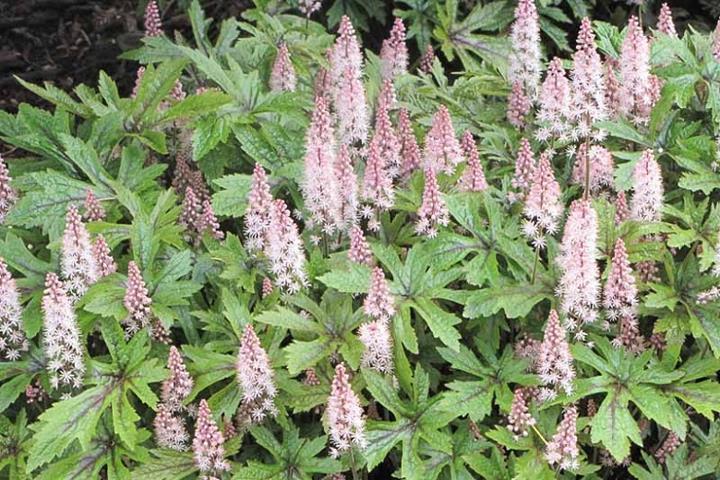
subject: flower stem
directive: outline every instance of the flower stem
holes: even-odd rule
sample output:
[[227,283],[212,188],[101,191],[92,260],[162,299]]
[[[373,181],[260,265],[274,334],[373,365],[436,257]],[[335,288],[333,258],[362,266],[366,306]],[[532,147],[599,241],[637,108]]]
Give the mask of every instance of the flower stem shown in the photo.
[[531,284],[534,284],[536,276],[537,267],[539,258],[539,249],[536,245],[535,250],[535,256],[533,268],[531,278]]
[[531,427],[545,445],[549,444],[548,443],[547,441],[544,437],[538,430],[535,425],[531,425]]

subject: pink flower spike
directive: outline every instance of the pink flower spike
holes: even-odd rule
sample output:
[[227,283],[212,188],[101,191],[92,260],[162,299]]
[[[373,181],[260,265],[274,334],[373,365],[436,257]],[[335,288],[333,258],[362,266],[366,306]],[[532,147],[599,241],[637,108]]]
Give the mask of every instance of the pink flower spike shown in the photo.
[[518,192],[510,198],[511,201],[522,200],[524,199],[531,186],[536,166],[536,162],[529,141],[524,137],[520,143],[516,159],[514,175],[510,185]]
[[334,104],[338,127],[338,137],[341,143],[352,144],[356,142],[364,143],[367,139],[369,127],[368,109],[366,99],[366,95],[360,72],[356,72],[348,66],[344,71],[334,89]]
[[149,37],[154,37],[161,36],[163,33],[159,9],[156,0],[150,0],[146,6],[144,23],[145,35]]
[[540,32],[539,16],[535,4],[535,0],[520,0],[515,10],[515,18],[510,31],[510,39],[512,48],[508,71],[508,78],[511,84],[519,83],[524,93],[532,99],[536,95],[540,79],[540,73],[541,69]]
[[391,174],[385,159],[382,155],[380,155],[378,142],[371,142],[368,153],[365,170],[362,196],[365,201],[378,210],[388,210],[393,206],[395,195]]
[[350,239],[350,248],[348,254],[349,261],[359,264],[363,264],[371,267],[373,263],[373,257],[368,243],[364,235],[362,228],[358,225],[354,225],[349,231]]
[[180,353],[175,346],[171,346],[169,351],[167,367],[170,372],[169,376],[162,384],[161,398],[163,403],[169,412],[175,412],[183,408],[183,401],[188,397],[192,390],[194,383],[187,369]]
[[358,336],[364,347],[362,359],[362,366],[373,369],[381,373],[391,373],[393,370],[393,340],[389,330],[387,321],[381,320],[373,320],[360,326]]
[[458,185],[460,190],[477,192],[485,190],[488,187],[476,144],[470,131],[465,131],[461,139],[461,145],[464,155],[467,160],[467,164],[462,176],[459,180]]
[[274,289],[274,287],[272,282],[268,277],[264,277],[262,283],[262,287],[261,292],[262,298],[266,298],[271,295]]
[[508,426],[509,430],[513,433],[514,438],[528,437],[528,428],[536,424],[536,422],[529,410],[528,404],[530,399],[529,390],[523,387],[517,387],[514,392],[513,398],[509,414],[507,418]]
[[153,423],[155,440],[158,446],[178,451],[184,451],[187,447],[188,437],[188,433],[181,419],[168,409],[166,405],[162,403],[158,403],[157,410]]
[[363,307],[365,314],[374,319],[386,321],[392,317],[395,313],[394,300],[389,288],[388,282],[386,280],[382,268],[378,267],[374,267],[372,271],[371,280],[367,296],[364,302]]
[[277,92],[286,91],[290,92],[295,91],[297,81],[294,68],[290,58],[290,54],[286,43],[279,44],[277,55],[273,64],[269,84],[271,90]]
[[392,79],[407,72],[408,56],[408,52],[406,44],[406,31],[402,19],[396,17],[393,24],[389,37],[383,42],[380,54],[381,64],[381,71],[383,79]]
[[211,202],[207,199],[203,201],[202,206],[201,215],[199,221],[200,229],[200,233],[207,232],[214,238],[219,240],[224,238],[224,232],[220,229],[220,225],[216,216],[215,215]]
[[611,153],[604,147],[597,145],[593,145],[588,148],[588,143],[583,143],[577,148],[576,160],[572,174],[572,182],[579,185],[584,186],[585,182],[586,166],[589,162],[590,169],[589,182],[590,192],[595,193],[599,192],[602,188],[611,188],[614,180],[614,163]]
[[555,435],[547,445],[545,455],[548,462],[552,465],[558,464],[561,469],[568,470],[573,470],[577,469],[579,465],[578,461],[579,451],[577,440],[577,420],[578,414],[576,406],[572,405],[564,411],[562,420]]
[[230,464],[224,460],[225,453],[224,448],[224,437],[213,418],[207,402],[204,398],[200,401],[192,447],[195,464],[203,475],[209,478],[220,475],[225,471],[230,470]]
[[263,348],[252,326],[247,324],[242,338],[237,360],[237,380],[242,389],[243,397],[242,403],[244,408],[254,423],[259,423],[268,415],[273,416],[278,413],[274,403],[276,389],[273,377],[274,376],[269,357]]
[[615,245],[608,278],[603,293],[603,307],[607,310],[609,320],[614,320],[624,317],[634,317],[637,300],[637,290],[633,273],[628,257],[624,242],[622,238],[618,238]]
[[17,194],[11,185],[11,178],[9,174],[9,171],[2,156],[0,156],[0,224],[3,223],[7,214],[17,200]]
[[346,145],[341,145],[334,166],[340,200],[339,216],[340,220],[340,228],[345,231],[357,222],[359,201],[358,198],[358,179],[353,166],[349,150]]
[[66,293],[63,286],[55,273],[47,273],[46,278],[44,295],[42,300],[43,322],[43,348],[48,361],[46,367],[50,375],[50,385],[56,389],[62,386],[69,386],[73,388],[78,388],[82,385],[85,372],[81,342],[81,336],[72,302]]
[[62,239],[61,259],[60,260],[62,276],[68,293],[73,300],[80,298],[99,277],[97,263],[94,256],[89,233],[81,219],[77,207],[70,205],[67,210],[65,230]]
[[22,311],[19,292],[16,283],[2,258],[0,258],[0,358],[9,361],[16,361],[20,359],[21,353],[28,350],[29,346],[25,333],[21,317]]
[[84,206],[85,213],[84,216],[88,221],[99,221],[104,220],[106,213],[102,206],[95,196],[91,189],[86,189],[86,196]]
[[98,267],[98,273],[99,277],[104,277],[116,272],[117,270],[117,266],[113,257],[112,257],[110,249],[103,235],[99,234],[93,243],[92,248],[92,252]]
[[716,61],[720,62],[720,18],[716,25],[716,27],[712,35],[712,49],[713,55]]
[[532,105],[530,98],[526,95],[520,82],[513,83],[511,92],[508,98],[507,117],[509,122],[518,129],[523,129],[526,125],[526,117],[530,112]]
[[442,171],[449,175],[454,172],[456,165],[462,162],[462,153],[460,145],[455,135],[451,117],[449,112],[446,106],[441,105],[433,117],[432,125],[426,136],[424,153],[425,159],[425,167],[431,167],[437,171]]
[[128,274],[127,285],[124,298],[124,305],[129,314],[123,322],[129,334],[133,334],[149,324],[151,313],[150,308],[152,301],[148,294],[148,290],[142,277],[139,267],[133,260],[128,263]]
[[625,221],[630,218],[630,212],[628,206],[625,192],[622,191],[618,193],[615,203],[615,215],[614,219],[616,225],[621,225]]
[[561,311],[571,317],[567,319],[569,328],[573,330],[578,323],[589,323],[594,322],[597,316],[597,309],[600,291],[599,274],[596,258],[598,227],[597,214],[588,200],[575,200],[571,205],[563,236],[557,261],[561,271],[561,277],[556,291],[561,300]]
[[537,369],[541,380],[548,388],[541,392],[541,396],[545,399],[553,398],[556,393],[554,389],[562,388],[566,394],[571,394],[573,390],[573,381],[575,377],[575,372],[573,366],[573,359],[566,336],[566,331],[560,322],[558,315],[555,310],[551,310],[545,327],[545,331],[537,361]]
[[642,154],[633,171],[633,194],[630,205],[631,217],[637,221],[652,222],[660,221],[663,202],[664,190],[662,180],[661,168],[654,156],[652,150],[646,149]]
[[605,99],[604,79],[602,62],[596,49],[595,38],[589,18],[585,17],[582,21],[577,40],[576,52],[573,57],[573,65],[571,73],[572,93],[571,115],[574,127],[573,137],[582,139],[593,138],[601,140],[605,137],[605,131],[593,131],[593,124],[607,119],[607,109]]
[[365,428],[365,421],[358,397],[352,390],[344,364],[340,362],[335,369],[335,375],[331,387],[331,392],[327,402],[327,422],[331,445],[330,453],[332,457],[336,458],[350,449],[353,445],[361,449],[366,449]]
[[526,218],[523,228],[524,232],[532,241],[535,248],[545,248],[545,235],[552,235],[556,232],[559,219],[563,212],[560,187],[555,177],[550,160],[550,153],[546,151],[541,154],[539,162],[533,173],[532,183],[524,204],[523,214]]
[[425,184],[422,199],[422,203],[418,211],[418,220],[416,226],[416,232],[422,235],[426,235],[430,238],[434,238],[437,234],[437,225],[446,226],[449,221],[449,214],[445,203],[440,193],[434,168],[430,167],[425,169]]
[[[377,121],[377,116],[381,110],[386,110],[388,113],[397,107],[397,99],[395,89],[391,80],[385,79],[382,84],[382,86],[377,98],[376,117],[376,123]],[[377,129],[377,123],[376,125],[376,131]]]
[[401,146],[391,122],[386,102],[383,102],[380,106],[376,115],[375,128],[371,143],[375,143],[379,155],[382,157],[389,173],[394,178],[399,173],[401,161]]
[[196,233],[202,231],[201,221],[200,219],[202,214],[200,201],[198,199],[192,187],[188,186],[185,191],[185,196],[182,203],[182,207],[179,224],[184,227],[187,232],[191,236],[195,236]]
[[647,124],[652,108],[656,101],[653,83],[650,72],[650,46],[647,38],[643,33],[636,16],[632,16],[629,21],[626,35],[621,47],[620,70],[619,110],[637,124]]
[[663,442],[654,455],[657,460],[659,464],[664,464],[669,456],[673,454],[682,443],[679,437],[676,433],[670,431]]
[[248,196],[248,205],[245,213],[244,222],[244,228],[247,239],[247,248],[252,251],[262,250],[265,246],[265,238],[269,223],[270,212],[273,206],[273,200],[265,171],[260,164],[256,164],[252,175],[251,186]]
[[672,12],[670,8],[667,3],[662,3],[658,18],[657,25],[657,29],[664,34],[673,37],[677,38],[677,34],[673,19]]
[[434,49],[431,44],[428,44],[423,54],[420,59],[418,68],[420,72],[426,74],[431,71],[436,57]]
[[546,78],[542,84],[539,97],[539,110],[537,116],[537,120],[540,125],[535,137],[541,141],[547,141],[553,139],[568,140],[570,135],[570,128],[568,122],[571,113],[570,109],[571,97],[570,84],[561,60],[556,57],[549,64]]
[[341,19],[338,29],[338,35],[329,55],[330,68],[331,77],[334,84],[340,83],[348,68],[352,71],[353,75],[360,76],[363,65],[363,61],[361,49],[355,30],[349,17],[345,14]]
[[421,163],[421,153],[410,121],[409,112],[405,109],[400,109],[398,116],[398,135],[400,143],[400,155],[401,161],[400,172],[401,176],[405,177],[409,176],[412,172],[419,168]]
[[295,293],[308,284],[305,268],[305,253],[297,226],[291,217],[290,212],[283,200],[279,199],[274,201],[270,209],[268,228],[266,234],[266,240],[264,252],[270,263],[270,268],[275,277],[275,283],[281,290],[291,293]]

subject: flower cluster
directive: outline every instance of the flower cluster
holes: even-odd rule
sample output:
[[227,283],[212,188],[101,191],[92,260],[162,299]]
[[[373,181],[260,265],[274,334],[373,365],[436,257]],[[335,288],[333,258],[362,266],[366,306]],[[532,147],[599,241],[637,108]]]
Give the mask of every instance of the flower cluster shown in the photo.
[[385,278],[383,270],[379,267],[374,267],[372,271],[370,284],[367,296],[364,302],[363,307],[365,314],[372,318],[379,320],[386,320],[390,318],[395,314],[395,310],[393,297],[389,290],[389,286]]
[[627,116],[638,124],[646,124],[649,120],[650,113],[659,96],[658,79],[650,74],[650,49],[648,39],[643,33],[636,16],[632,16],[629,21],[626,35],[621,47],[620,68],[619,113]]
[[601,131],[593,131],[593,124],[607,119],[608,115],[605,97],[605,82],[602,62],[596,49],[595,38],[590,20],[587,16],[582,20],[580,30],[578,34],[576,51],[573,57],[573,64],[571,72],[572,95],[570,112],[574,128],[573,133],[573,138],[594,138],[602,141],[605,134]]
[[336,457],[350,449],[354,445],[361,449],[366,447],[364,415],[357,396],[352,390],[344,364],[340,362],[335,369],[335,375],[331,387],[331,392],[327,402],[326,414],[329,433],[332,446],[330,450],[331,455]]
[[588,146],[588,143],[583,143],[577,148],[576,160],[572,174],[572,181],[577,184],[583,185],[587,182],[590,192],[595,193],[604,188],[611,188],[614,180],[614,163],[611,153],[604,147],[597,145]]
[[540,347],[537,362],[537,370],[540,377],[546,387],[541,390],[540,397],[544,399],[554,398],[556,392],[555,388],[562,388],[566,394],[572,393],[575,374],[573,363],[573,359],[567,339],[566,330],[562,325],[556,310],[551,310],[546,324],[544,337]]
[[387,320],[379,319],[364,323],[358,330],[358,337],[364,347],[362,362],[363,366],[374,369],[382,373],[391,373],[393,370],[393,343]]
[[259,423],[268,415],[274,415],[278,412],[274,404],[276,390],[269,358],[262,346],[252,326],[248,324],[245,328],[244,334],[242,338],[237,360],[237,374],[238,384],[242,387],[243,398],[242,402],[244,409],[250,416],[252,422]]
[[560,187],[555,178],[550,159],[549,152],[545,151],[541,154],[538,166],[534,169],[531,185],[525,201],[523,213],[526,218],[523,228],[524,232],[532,241],[535,248],[545,248],[545,235],[553,235],[557,229],[557,223],[563,211],[563,207],[560,197]]
[[452,174],[458,164],[462,162],[462,152],[460,144],[456,138],[451,118],[447,107],[441,105],[435,114],[432,121],[432,125],[425,138],[424,159],[426,168],[431,167],[437,171],[441,171],[447,174]]
[[461,139],[461,145],[467,164],[462,176],[458,182],[459,190],[476,192],[485,190],[488,186],[482,165],[480,162],[478,150],[476,144],[470,131],[465,131]]
[[519,387],[515,389],[509,414],[507,418],[508,427],[516,439],[520,437],[526,437],[528,434],[528,428],[536,424],[536,422],[529,410],[528,403],[532,399],[531,389],[523,387]]
[[295,71],[290,58],[290,54],[286,42],[279,45],[277,54],[272,69],[269,84],[272,91],[295,91],[297,82]]
[[128,315],[123,322],[129,335],[133,334],[149,324],[151,313],[150,308],[152,301],[148,294],[149,293],[137,263],[131,260],[128,264],[128,273],[127,284],[124,297],[124,305],[128,313]]
[[426,235],[430,238],[434,238],[437,234],[437,225],[446,226],[449,221],[449,214],[446,206],[439,189],[435,172],[431,166],[425,169],[425,184],[422,199],[422,203],[418,211],[418,220],[416,226],[416,231],[420,234]]
[[407,72],[408,56],[408,50],[405,42],[406,33],[404,25],[401,18],[395,18],[389,37],[383,42],[380,57],[382,64],[382,76],[386,79],[391,79]]
[[660,220],[664,191],[660,166],[654,156],[652,150],[647,149],[643,152],[633,171],[633,195],[631,199],[630,206],[631,218],[640,221],[655,222]]
[[525,94],[530,98],[534,98],[540,81],[541,62],[539,17],[535,4],[535,0],[520,0],[515,10],[515,19],[510,31],[510,38],[512,49],[508,70],[508,78],[511,84],[520,84]]
[[557,262],[561,270],[561,278],[557,287],[557,293],[561,300],[561,309],[563,313],[569,315],[567,322],[570,329],[575,329],[578,323],[590,323],[596,320],[600,293],[599,274],[596,257],[598,229],[597,214],[588,200],[576,200],[571,205],[564,232]]
[[563,414],[563,418],[556,433],[546,447],[546,458],[551,465],[557,464],[561,469],[570,470],[576,470],[579,465],[578,461],[579,451],[577,440],[577,420],[578,414],[576,406],[572,405],[566,409]]
[[81,219],[77,207],[70,205],[67,211],[65,228],[62,240],[62,246],[60,262],[62,275],[68,294],[75,300],[82,296],[87,290],[89,286],[96,282],[99,277],[97,262],[94,256],[89,233]]
[[80,333],[71,299],[67,294],[56,273],[47,273],[46,278],[44,295],[42,300],[43,322],[43,345],[45,354],[47,358],[47,369],[50,375],[51,386],[56,389],[62,386],[69,386],[78,389],[82,384],[85,371]]
[[225,455],[224,446],[224,437],[213,418],[209,407],[206,400],[202,399],[200,402],[192,445],[193,455],[195,464],[202,474],[208,479],[230,469],[230,463],[223,459]]
[[0,224],[4,222],[6,216],[12,206],[13,206],[17,199],[17,194],[15,190],[11,185],[11,178],[8,169],[2,156],[0,156]]
[[540,126],[537,131],[536,138],[541,141],[547,141],[553,139],[558,139],[562,141],[568,141],[570,133],[569,124],[571,97],[570,84],[561,60],[555,57],[549,64],[546,76],[542,84],[538,98],[539,108],[537,116],[537,120]]
[[514,174],[510,185],[518,192],[513,192],[509,199],[510,201],[523,200],[529,190],[532,182],[536,166],[536,164],[532,149],[528,140],[524,137],[520,142],[520,146],[517,153]]
[[15,282],[3,259],[0,259],[0,359],[11,361],[15,361],[19,359],[22,352],[26,351],[30,347],[24,332],[21,316],[22,312],[20,304],[19,293]]

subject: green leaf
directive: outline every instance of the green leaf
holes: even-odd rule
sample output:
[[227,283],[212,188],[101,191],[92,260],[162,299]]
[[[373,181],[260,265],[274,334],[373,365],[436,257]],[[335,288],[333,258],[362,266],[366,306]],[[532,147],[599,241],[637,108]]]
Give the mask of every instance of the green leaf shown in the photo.
[[536,304],[552,296],[543,285],[537,283],[533,285],[525,283],[513,285],[506,285],[481,289],[472,293],[468,298],[462,315],[467,318],[489,317],[504,309],[507,318],[519,318],[527,316]]
[[290,310],[284,307],[278,307],[276,310],[266,311],[255,317],[256,321],[270,325],[286,328],[293,330],[320,333],[324,333],[324,328],[317,323]]
[[628,394],[610,391],[603,401],[597,413],[591,421],[591,440],[596,443],[601,442],[619,463],[630,454],[630,441],[638,445],[642,445],[642,440],[638,426],[627,408]]
[[286,357],[288,370],[290,375],[294,376],[307,369],[312,367],[328,355],[334,350],[334,345],[324,337],[311,341],[303,341],[295,340],[284,350]]
[[247,207],[247,198],[251,183],[251,176],[242,174],[225,175],[212,181],[222,189],[213,195],[213,208],[216,214],[239,218],[245,215],[245,211]]
[[333,270],[319,277],[317,279],[328,287],[333,288],[344,293],[367,293],[369,288],[371,275],[370,268],[364,265],[360,265],[350,261],[343,270],[337,269]]
[[459,340],[461,337],[460,333],[453,326],[459,324],[461,320],[456,316],[443,310],[430,300],[423,298],[418,298],[410,304],[422,318],[430,329],[433,335],[441,341],[452,350],[459,351],[460,347]]

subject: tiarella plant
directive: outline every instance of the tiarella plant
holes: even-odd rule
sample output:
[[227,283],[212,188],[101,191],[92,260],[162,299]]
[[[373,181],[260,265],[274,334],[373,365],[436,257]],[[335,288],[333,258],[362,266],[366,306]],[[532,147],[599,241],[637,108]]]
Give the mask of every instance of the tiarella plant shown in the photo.
[[607,24],[608,2],[511,0],[476,2],[405,0],[394,5],[377,1],[257,1],[238,18],[208,19],[199,0],[189,2],[190,39],[163,27],[163,10],[152,0],[145,7],[143,45],[122,55],[138,63],[134,90],[123,93],[103,71],[95,88],[80,84],[71,91],[17,80],[52,105],[48,111],[22,103],[15,114],[0,111],[0,140],[14,148],[0,160],[0,477],[15,479],[387,479],[717,478],[720,447],[720,320],[720,27],[706,32],[676,21],[668,4],[618,7]]

